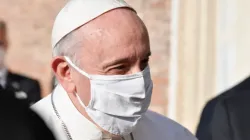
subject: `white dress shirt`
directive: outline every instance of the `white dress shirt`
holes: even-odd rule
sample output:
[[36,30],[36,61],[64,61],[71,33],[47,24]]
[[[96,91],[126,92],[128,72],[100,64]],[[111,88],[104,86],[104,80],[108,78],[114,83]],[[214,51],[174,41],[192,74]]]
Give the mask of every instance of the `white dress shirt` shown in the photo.
[[[103,133],[90,121],[83,116],[75,107],[68,96],[68,95],[61,85],[58,85],[55,89],[52,95],[46,97],[32,106],[31,108],[40,115],[54,134],[57,140],[69,140],[69,134],[73,140],[102,140],[107,136]],[[136,140],[197,140],[189,131],[177,123],[163,116],[158,114],[151,111],[147,111],[145,117],[141,120],[136,128],[132,133],[133,139]],[[129,135],[124,137],[125,140],[132,140],[132,137]],[[53,108],[52,102],[55,106]]]

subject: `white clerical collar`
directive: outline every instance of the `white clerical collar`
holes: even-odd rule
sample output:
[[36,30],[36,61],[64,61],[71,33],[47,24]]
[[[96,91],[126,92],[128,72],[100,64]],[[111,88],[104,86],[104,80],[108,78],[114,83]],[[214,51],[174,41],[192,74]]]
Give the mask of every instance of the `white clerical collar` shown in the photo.
[[106,135],[102,133],[102,131],[96,127],[93,123],[84,117],[75,107],[70,99],[68,95],[61,85],[57,85],[53,93],[53,100],[56,108],[61,118],[65,124],[69,132],[74,140],[89,139],[101,140],[104,137],[106,137]]

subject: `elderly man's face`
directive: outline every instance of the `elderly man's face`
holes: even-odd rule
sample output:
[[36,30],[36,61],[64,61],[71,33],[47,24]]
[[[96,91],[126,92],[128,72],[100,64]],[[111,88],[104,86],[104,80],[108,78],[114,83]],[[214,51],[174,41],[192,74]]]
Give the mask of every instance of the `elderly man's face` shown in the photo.
[[[77,49],[76,57],[78,61],[78,67],[83,70],[89,74],[102,75],[123,75],[136,73],[142,71],[148,64],[150,53],[149,37],[146,28],[142,22],[137,16],[134,12],[127,9],[118,9],[106,13],[80,28],[78,34],[83,37],[81,41],[77,44],[82,46],[78,51]],[[77,92],[84,104],[88,105],[90,98],[90,86],[89,79],[78,72],[73,68],[69,66],[71,82],[68,83],[71,85],[74,83],[74,92],[72,88],[65,88],[69,94],[70,93]],[[64,83],[65,87],[72,87]]]

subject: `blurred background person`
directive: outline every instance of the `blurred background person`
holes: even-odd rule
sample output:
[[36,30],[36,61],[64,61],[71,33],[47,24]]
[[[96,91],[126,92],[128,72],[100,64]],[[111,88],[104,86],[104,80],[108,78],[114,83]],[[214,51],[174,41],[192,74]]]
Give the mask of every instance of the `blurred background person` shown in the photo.
[[250,127],[250,109],[249,111],[250,103],[250,90],[242,90],[236,94],[232,94],[228,96],[225,96],[219,100],[215,108],[214,114],[211,123],[211,131],[212,139],[210,140],[246,140],[250,139],[250,135],[249,131]]
[[8,50],[8,41],[7,34],[8,36],[7,30],[7,26],[5,22],[1,20],[0,21],[0,85],[4,88],[13,91],[12,93],[13,93],[16,98],[21,100],[23,99],[27,99],[30,104],[32,104],[36,102],[41,99],[41,93],[40,86],[38,81],[19,74],[11,72],[5,65],[4,63],[5,57],[5,55]]
[[249,109],[250,105],[250,77],[247,77],[246,79],[235,86],[219,95],[207,102],[202,112],[199,124],[197,130],[196,135],[199,140],[243,140],[250,139],[250,134],[248,131],[250,127],[250,119],[249,121],[250,113]]
[[26,101],[28,100],[22,100],[16,99],[15,95],[14,97],[14,92],[10,90],[2,88],[1,84],[0,86],[0,113],[1,111],[0,120],[0,139],[7,140],[54,140],[54,137],[48,128],[45,124],[40,118],[39,116],[29,109],[29,102]]

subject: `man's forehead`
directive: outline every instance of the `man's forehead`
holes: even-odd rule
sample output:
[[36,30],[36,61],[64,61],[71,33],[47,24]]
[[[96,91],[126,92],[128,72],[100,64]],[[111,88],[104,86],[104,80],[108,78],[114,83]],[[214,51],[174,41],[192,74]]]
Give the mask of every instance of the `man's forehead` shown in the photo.
[[[125,38],[126,37],[135,35],[134,37],[139,34],[146,33],[147,33],[146,29],[144,25],[135,12],[127,8],[120,8],[108,12],[97,18],[79,28],[79,32],[87,38],[94,38],[94,42],[98,42],[98,40],[103,39],[99,37],[106,37],[104,38],[110,37],[114,42],[117,37],[119,37]],[[107,41],[109,40],[104,40]]]
[[[129,24],[125,25],[120,24],[120,25],[112,28],[109,24],[107,29],[103,24],[101,27],[97,28],[99,26],[92,26],[95,28],[88,28],[89,32],[84,32],[83,40],[81,44],[83,49],[79,54],[81,58],[91,59],[90,61],[97,64],[101,67],[103,67],[117,63],[139,58],[142,59],[147,58],[150,54],[149,40],[147,32],[141,27],[133,25],[129,26]],[[97,30],[90,30],[95,29]]]

